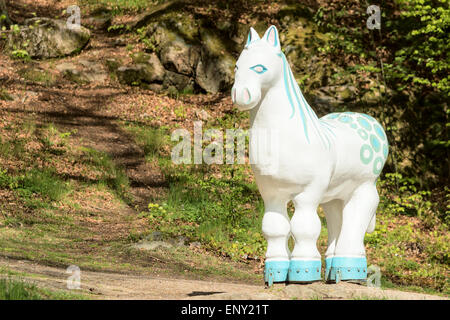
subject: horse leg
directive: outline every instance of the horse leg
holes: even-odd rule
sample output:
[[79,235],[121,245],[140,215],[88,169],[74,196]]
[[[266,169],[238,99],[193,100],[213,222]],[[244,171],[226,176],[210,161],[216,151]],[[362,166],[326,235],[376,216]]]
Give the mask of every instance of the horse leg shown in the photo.
[[327,223],[328,237],[328,244],[327,249],[325,255],[325,280],[329,280],[331,265],[335,250],[337,240],[339,236],[341,229],[342,224],[342,220],[343,200],[336,199],[329,202],[322,204],[321,205],[324,211]]
[[288,241],[290,233],[290,229],[289,218],[287,212],[287,200],[275,199],[271,198],[270,200],[265,199],[265,213],[262,222],[262,232],[267,242],[267,246],[264,277],[265,277],[265,281],[270,287],[275,282],[285,282],[287,279],[287,273],[288,273],[290,253],[288,247]]
[[375,185],[371,182],[366,182],[355,189],[355,190],[344,206],[343,213],[342,227],[337,241],[331,266],[330,279],[338,282],[341,280],[365,280],[367,276],[367,262],[365,254],[364,241],[364,236],[375,213],[379,202],[379,196]]
[[316,281],[321,279],[321,257],[316,245],[317,240],[319,236],[321,228],[321,223],[317,213],[318,201],[313,201],[312,194],[302,193],[294,198],[295,212],[291,220],[291,231],[295,241],[295,245],[292,253],[288,278],[290,282],[309,282]]

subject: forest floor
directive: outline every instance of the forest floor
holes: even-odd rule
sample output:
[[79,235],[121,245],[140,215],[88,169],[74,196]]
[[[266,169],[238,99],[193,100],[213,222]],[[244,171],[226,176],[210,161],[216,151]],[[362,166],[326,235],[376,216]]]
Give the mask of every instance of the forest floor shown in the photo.
[[[95,30],[88,46],[78,56],[42,61],[16,61],[0,51],[0,68],[1,90],[5,90],[11,99],[0,100],[0,141],[4,147],[0,149],[0,178],[9,181],[9,187],[0,188],[0,275],[23,279],[52,290],[66,290],[67,266],[76,264],[81,270],[81,295],[91,299],[366,299],[441,299],[441,296],[386,289],[376,289],[349,283],[334,285],[319,283],[307,285],[278,285],[266,290],[262,279],[263,261],[261,257],[238,261],[184,238],[154,237],[149,221],[141,212],[148,211],[149,200],[163,198],[169,193],[167,177],[139,140],[141,127],[158,128],[166,131],[182,127],[192,130],[192,123],[200,118],[228,120],[233,108],[228,94],[208,95],[184,95],[174,98],[133,87],[123,87],[109,74],[104,62],[110,58],[119,58],[125,63],[129,62],[131,53],[143,50],[136,34],[115,35]],[[57,66],[63,63],[82,64],[87,61],[95,65],[96,72],[107,75],[106,80],[87,84],[74,83],[57,71]],[[33,1],[23,0],[19,4],[29,4],[26,10],[19,5],[10,15],[18,21],[23,12],[31,16],[32,9],[40,16],[53,16],[62,12],[68,2],[64,1],[56,5],[31,8]],[[158,136],[150,136],[151,143],[163,153],[170,153],[169,146],[158,142]],[[240,117],[241,125],[248,121]],[[19,180],[21,187],[13,187]]]

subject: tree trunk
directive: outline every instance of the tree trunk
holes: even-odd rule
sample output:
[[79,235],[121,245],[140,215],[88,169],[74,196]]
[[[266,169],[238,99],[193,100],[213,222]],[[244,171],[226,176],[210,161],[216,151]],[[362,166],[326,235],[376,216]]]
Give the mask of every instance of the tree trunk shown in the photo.
[[6,6],[5,0],[0,0],[0,31],[2,27],[8,27],[11,25],[11,21],[9,18],[9,17]]

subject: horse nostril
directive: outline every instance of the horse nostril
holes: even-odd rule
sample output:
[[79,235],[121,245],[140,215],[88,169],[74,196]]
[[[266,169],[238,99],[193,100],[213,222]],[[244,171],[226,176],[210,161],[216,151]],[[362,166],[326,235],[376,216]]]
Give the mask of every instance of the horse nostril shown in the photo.
[[249,91],[246,87],[244,90],[244,100],[246,104],[250,103],[251,99],[251,96]]

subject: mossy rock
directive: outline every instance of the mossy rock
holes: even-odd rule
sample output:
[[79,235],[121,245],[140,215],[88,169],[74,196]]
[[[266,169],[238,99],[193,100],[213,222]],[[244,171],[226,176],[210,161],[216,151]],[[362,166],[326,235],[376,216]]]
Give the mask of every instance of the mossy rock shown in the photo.
[[18,28],[9,34],[6,49],[9,52],[20,50],[26,51],[31,58],[42,59],[61,57],[78,53],[83,49],[90,39],[90,31],[82,26],[78,28],[68,28],[65,20],[59,20],[47,18],[33,18],[26,20],[25,25]]
[[36,83],[39,83],[44,85],[49,86],[54,84],[56,80],[54,75],[49,72],[48,71],[35,66],[31,65],[18,70],[18,74],[26,80]]
[[109,58],[105,60],[105,64],[109,72],[113,73],[115,74],[117,70],[123,63],[121,59],[117,58]]
[[164,76],[163,86],[166,88],[170,88],[171,86],[175,87],[178,91],[182,91],[187,87],[191,85],[192,85],[192,81],[190,77],[184,75],[169,71],[166,71],[165,78]]
[[13,101],[14,99],[5,89],[1,88],[0,89],[0,100],[7,101]]
[[68,80],[77,84],[81,84],[80,85],[89,83],[88,79],[85,77],[83,73],[78,70],[65,70],[63,73],[63,77]]

